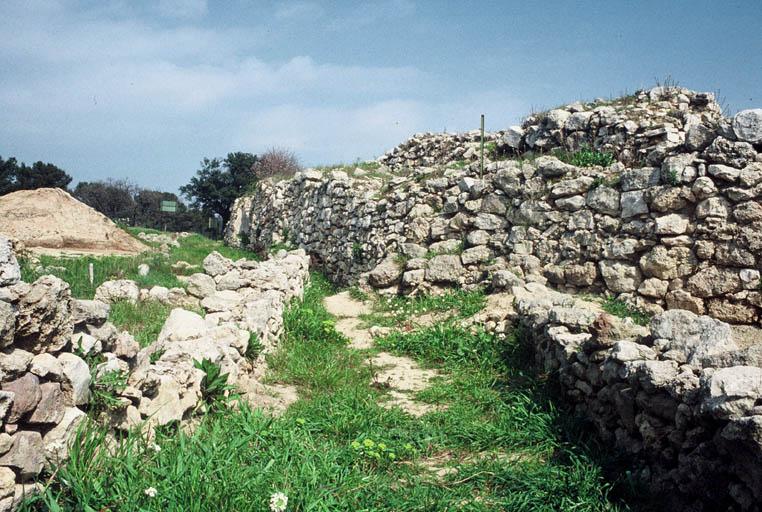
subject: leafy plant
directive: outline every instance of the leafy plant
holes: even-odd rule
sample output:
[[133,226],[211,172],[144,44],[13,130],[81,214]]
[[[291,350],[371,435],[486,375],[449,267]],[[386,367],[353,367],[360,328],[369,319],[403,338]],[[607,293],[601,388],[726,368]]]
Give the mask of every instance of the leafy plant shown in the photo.
[[353,441],[350,445],[355,454],[356,458],[361,464],[374,467],[384,467],[404,459],[409,458],[415,455],[416,451],[411,443],[405,443],[404,445],[394,448],[383,442],[377,442],[368,437]]
[[246,351],[244,355],[247,360],[251,361],[255,361],[259,356],[265,348],[259,338],[258,334],[253,331],[250,335],[249,340]]
[[591,167],[596,166],[607,167],[613,164],[616,160],[613,154],[607,152],[603,152],[589,148],[584,148],[571,153],[563,151],[554,151],[553,155],[566,163],[579,167]]
[[228,393],[234,388],[227,384],[228,374],[222,373],[221,366],[206,358],[199,361],[194,359],[194,367],[202,370],[205,374],[201,383],[201,390],[203,402],[212,409],[216,409],[226,404],[229,399]]
[[91,387],[91,397],[90,406],[92,411],[100,411],[117,408],[121,403],[118,396],[125,388],[128,376],[126,372],[120,371],[111,371],[109,372],[104,372],[94,378]]

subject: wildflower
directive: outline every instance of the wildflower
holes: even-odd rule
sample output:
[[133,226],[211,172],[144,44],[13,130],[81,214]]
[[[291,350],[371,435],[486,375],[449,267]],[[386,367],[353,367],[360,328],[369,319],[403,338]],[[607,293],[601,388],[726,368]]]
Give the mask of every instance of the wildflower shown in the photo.
[[276,492],[271,495],[270,500],[269,507],[272,512],[283,512],[286,510],[288,502],[288,496],[281,492]]
[[363,445],[367,448],[369,449],[374,447],[375,446],[375,442],[371,439],[368,438],[363,441]]
[[354,441],[351,443],[351,447],[356,450],[357,450],[361,448],[361,445],[358,441]]
[[161,451],[161,447],[156,443],[151,443],[149,446],[150,449],[157,453],[158,453]]
[[153,487],[149,487],[144,490],[144,494],[150,498],[155,498],[158,492],[157,489]]
[[378,446],[379,450],[384,451],[386,450],[386,446],[385,443],[381,442],[382,443],[378,443]]

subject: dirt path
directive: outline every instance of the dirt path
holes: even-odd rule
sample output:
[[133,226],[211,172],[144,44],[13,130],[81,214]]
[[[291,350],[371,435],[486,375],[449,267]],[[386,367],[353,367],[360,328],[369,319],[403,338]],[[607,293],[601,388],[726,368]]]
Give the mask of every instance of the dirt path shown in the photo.
[[[419,417],[437,408],[437,406],[414,400],[415,394],[429,387],[431,380],[439,375],[436,371],[421,368],[415,361],[407,357],[396,356],[387,352],[380,352],[368,358],[368,363],[374,371],[374,381],[370,384],[388,389],[388,400],[381,405],[388,408],[398,407],[415,417]],[[368,328],[364,327],[360,316],[372,312],[370,305],[352,298],[347,291],[326,298],[324,304],[329,313],[337,318],[336,329],[350,340],[349,348],[362,350],[374,348],[373,338],[371,334],[372,326]]]

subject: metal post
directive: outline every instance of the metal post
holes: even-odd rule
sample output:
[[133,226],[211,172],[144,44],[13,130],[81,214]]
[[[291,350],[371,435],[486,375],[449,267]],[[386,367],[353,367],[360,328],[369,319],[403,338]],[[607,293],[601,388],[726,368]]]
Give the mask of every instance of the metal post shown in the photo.
[[485,126],[485,115],[481,113],[481,148],[480,171],[480,178],[483,178],[484,170],[484,152],[485,144],[484,140]]

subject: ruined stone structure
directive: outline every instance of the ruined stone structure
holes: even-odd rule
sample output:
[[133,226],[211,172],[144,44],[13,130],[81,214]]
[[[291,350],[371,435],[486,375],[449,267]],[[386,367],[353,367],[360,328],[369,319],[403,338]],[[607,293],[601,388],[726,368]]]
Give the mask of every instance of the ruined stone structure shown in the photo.
[[[613,101],[574,104],[530,117],[521,125],[490,136],[490,158],[482,175],[472,136],[420,134],[382,157],[380,171],[350,178],[345,172],[307,170],[284,182],[262,183],[252,195],[236,201],[226,235],[228,243],[263,249],[280,242],[303,248],[334,281],[367,285],[384,293],[416,294],[453,286],[488,288],[496,305],[482,319],[489,329],[504,332],[522,323],[532,336],[539,362],[557,377],[568,400],[595,425],[600,435],[631,457],[641,479],[685,510],[758,510],[762,494],[762,362],[758,331],[744,335],[727,323],[757,325],[761,316],[760,267],[762,255],[762,110],[748,110],[726,119],[711,94],[660,87]],[[603,314],[598,305],[579,301],[576,292],[610,295],[654,317],[649,327],[639,327]]]
[[[21,281],[20,269],[9,240],[0,236],[0,449],[0,511],[13,510],[28,493],[36,492],[41,484],[34,482],[44,468],[52,468],[67,457],[72,438],[87,417],[120,431],[189,420],[202,399],[201,383],[205,373],[194,366],[194,360],[208,359],[228,374],[228,384],[238,387],[246,399],[247,391],[261,392],[263,385],[251,390],[262,370],[264,354],[273,348],[281,332],[283,308],[292,297],[300,297],[308,277],[308,260],[302,251],[284,252],[263,262],[241,260],[234,262],[214,252],[204,260],[204,271],[188,277],[188,290],[157,287],[141,291],[135,282],[125,280],[104,282],[96,293],[96,300],[73,299],[68,284],[53,276],[42,276],[32,284]],[[111,302],[119,300],[137,301],[142,297],[207,311],[206,317],[179,307],[173,310],[156,341],[143,349],[128,332],[118,330],[108,319]],[[94,410],[93,393],[102,377],[115,372],[123,377],[125,385],[119,387],[108,406]],[[252,336],[263,346],[256,359],[245,357]]]

